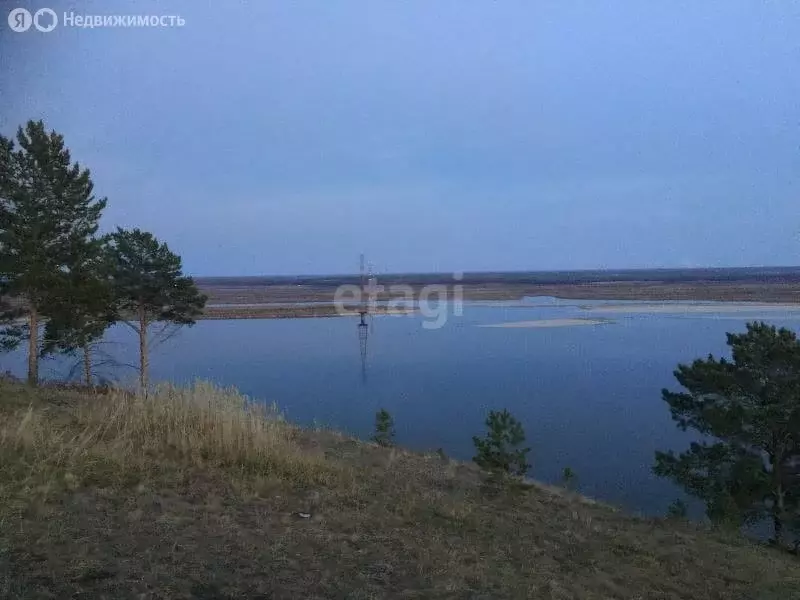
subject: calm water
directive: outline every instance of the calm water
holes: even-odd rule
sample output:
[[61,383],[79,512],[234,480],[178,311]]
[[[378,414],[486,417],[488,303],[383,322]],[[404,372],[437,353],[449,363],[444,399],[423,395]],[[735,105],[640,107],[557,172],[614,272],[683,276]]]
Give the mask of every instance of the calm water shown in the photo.
[[[672,373],[677,364],[711,353],[726,353],[725,331],[742,331],[746,321],[758,318],[789,327],[800,324],[800,312],[693,314],[604,314],[585,311],[580,307],[599,303],[584,301],[544,301],[525,307],[505,305],[467,305],[461,317],[451,316],[442,329],[424,329],[422,315],[376,317],[369,337],[366,380],[362,376],[356,318],[201,321],[152,351],[152,379],[186,382],[199,378],[237,387],[246,394],[278,404],[292,421],[330,425],[361,437],[370,436],[376,410],[386,408],[395,418],[398,444],[421,450],[444,449],[449,455],[468,460],[472,455],[471,436],[482,433],[487,410],[507,408],[523,422],[532,451],[532,477],[555,483],[566,465],[577,473],[577,486],[583,493],[648,514],[662,514],[681,491],[650,473],[655,449],[683,449],[692,438],[675,427],[659,391],[664,387],[677,388]],[[483,328],[478,325],[513,321],[572,317],[608,317],[615,322],[596,326],[545,328]],[[123,325],[110,329],[105,349],[123,362],[136,363],[134,333]],[[18,353],[0,356],[0,369],[24,375],[24,357]],[[62,359],[44,361],[42,376],[61,378],[68,368]],[[116,370],[115,376],[133,377],[133,372]]]

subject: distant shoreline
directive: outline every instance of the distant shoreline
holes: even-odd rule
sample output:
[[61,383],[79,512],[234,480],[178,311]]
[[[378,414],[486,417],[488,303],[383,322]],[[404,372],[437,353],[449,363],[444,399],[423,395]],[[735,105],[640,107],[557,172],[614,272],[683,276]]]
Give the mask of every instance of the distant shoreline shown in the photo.
[[560,318],[558,319],[547,319],[531,320],[478,325],[478,327],[485,328],[550,328],[580,326],[593,326],[611,323],[614,321],[603,319],[569,318]]
[[[741,281],[697,281],[693,282],[651,281],[610,281],[571,283],[528,283],[517,281],[505,283],[489,280],[483,282],[474,280],[459,282],[442,275],[437,279],[418,281],[386,278],[378,281],[388,289],[393,285],[405,285],[412,290],[416,302],[424,285],[439,285],[438,293],[430,296],[432,302],[442,299],[454,299],[459,296],[467,301],[520,301],[526,297],[544,296],[567,300],[637,301],[654,305],[669,301],[752,303],[758,308],[776,306],[764,310],[778,310],[782,307],[800,308],[800,281],[791,281],[778,277],[760,283],[751,279]],[[312,280],[293,284],[282,281],[261,284],[249,283],[242,278],[239,285],[232,285],[230,281],[197,279],[198,286],[208,297],[209,306],[201,318],[209,319],[333,317],[338,315],[333,304],[334,294],[337,288],[345,279],[330,278],[323,281]],[[387,292],[377,295],[378,302],[385,303],[398,297]]]
[[582,307],[585,311],[594,313],[649,314],[658,314],[671,313],[676,314],[699,313],[733,313],[757,311],[771,312],[776,311],[800,311],[800,304],[741,302],[682,304],[668,303],[635,303],[624,305],[606,305]]
[[[358,317],[360,313],[354,309],[349,309],[345,312],[340,312],[333,303],[310,306],[306,305],[288,306],[284,304],[277,306],[240,306],[236,304],[222,304],[207,308],[199,318],[205,320],[251,319],[282,319],[340,317]],[[391,308],[379,306],[369,312],[375,315],[403,315],[415,313],[415,308]]]
[[[510,274],[507,281],[497,281],[503,274],[469,275],[458,281],[445,274],[417,276],[387,276],[377,281],[388,290],[394,285],[403,285],[413,291],[413,300],[417,301],[424,286],[437,285],[439,290],[428,298],[432,302],[445,299],[453,300],[460,296],[464,301],[517,303],[522,307],[529,306],[521,301],[527,297],[546,297],[577,301],[640,302],[637,312],[676,312],[671,308],[665,308],[659,303],[679,301],[732,303],[766,311],[800,309],[800,267],[792,271],[753,273],[752,269],[738,270],[746,272],[741,278],[724,280],[717,274],[715,279],[693,281],[679,280],[659,281],[652,278],[663,275],[662,271],[648,271],[650,280],[584,280],[572,283],[555,283],[555,275],[546,280],[545,275]],[[333,302],[337,286],[346,284],[352,285],[359,280],[354,276],[317,278],[196,278],[197,285],[208,298],[207,306],[199,318],[207,320],[247,319],[312,318],[347,316],[359,316],[355,307],[349,314],[339,315]],[[378,306],[374,314],[387,314],[386,303],[399,299],[386,291],[377,296]],[[742,312],[743,308],[715,307],[707,309],[683,309],[679,312]],[[615,313],[632,312],[632,306],[604,307],[602,312]],[[416,309],[394,308],[392,314],[406,314]],[[547,282],[525,281],[538,278]],[[763,281],[754,280],[757,274]]]

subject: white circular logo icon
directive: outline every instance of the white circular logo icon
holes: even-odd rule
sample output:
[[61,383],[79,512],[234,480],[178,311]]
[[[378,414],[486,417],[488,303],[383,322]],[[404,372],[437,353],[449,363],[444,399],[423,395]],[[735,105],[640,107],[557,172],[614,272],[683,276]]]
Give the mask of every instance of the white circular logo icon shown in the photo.
[[24,8],[18,8],[11,10],[8,16],[8,24],[11,29],[16,32],[24,32],[28,30],[33,22],[33,18],[30,12]]
[[[51,8],[41,8],[33,16],[33,23],[37,30],[41,32],[50,32],[57,26],[58,22],[57,14]],[[43,19],[40,23],[40,19],[47,14],[48,18]]]

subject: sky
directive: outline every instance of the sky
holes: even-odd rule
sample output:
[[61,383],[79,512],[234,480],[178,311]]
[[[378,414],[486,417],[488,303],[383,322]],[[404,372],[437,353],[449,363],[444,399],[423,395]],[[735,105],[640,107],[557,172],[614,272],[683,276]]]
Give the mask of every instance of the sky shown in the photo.
[[[276,275],[356,272],[362,251],[378,273],[780,265],[800,265],[800,2],[772,0],[669,1],[397,0],[264,0],[256,2],[0,0],[0,133],[11,136],[27,119],[41,119],[64,136],[74,158],[91,169],[97,193],[108,198],[102,228],[137,227],[151,231],[183,257],[185,271],[194,275]],[[184,27],[82,28],[63,26],[63,14],[80,15],[178,15]],[[61,22],[52,32],[11,32],[5,17],[15,7],[54,9]]]

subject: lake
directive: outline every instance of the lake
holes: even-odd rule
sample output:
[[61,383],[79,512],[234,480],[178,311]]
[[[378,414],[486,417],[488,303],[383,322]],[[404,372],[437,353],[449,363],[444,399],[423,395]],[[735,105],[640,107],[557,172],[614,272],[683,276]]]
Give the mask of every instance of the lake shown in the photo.
[[[488,410],[508,408],[523,424],[531,447],[532,478],[557,483],[567,465],[577,474],[576,486],[582,493],[645,514],[661,514],[682,491],[650,473],[656,449],[684,449],[693,436],[676,428],[660,395],[662,387],[678,388],[672,374],[677,364],[710,354],[727,354],[725,332],[744,330],[747,320],[760,319],[792,329],[800,320],[800,308],[760,307],[734,312],[729,305],[707,306],[700,312],[682,312],[682,303],[654,312],[640,303],[533,299],[514,303],[466,303],[462,316],[450,315],[443,328],[426,329],[423,315],[375,317],[369,334],[365,377],[362,368],[356,318],[201,321],[152,350],[151,379],[186,383],[198,378],[236,387],[248,395],[278,405],[289,419],[303,424],[327,425],[364,438],[371,436],[376,411],[385,407],[395,419],[398,444],[419,450],[443,449],[450,456],[468,460],[473,456],[472,436],[482,434]],[[105,350],[123,362],[136,363],[134,332],[119,324],[107,332]],[[604,324],[540,328],[485,327],[509,322],[575,318],[611,319]],[[18,352],[0,356],[0,369],[24,376],[25,356]],[[41,373],[43,378],[62,378],[69,368],[64,358],[44,360]],[[115,369],[114,376],[133,379],[132,370]]]

